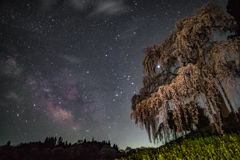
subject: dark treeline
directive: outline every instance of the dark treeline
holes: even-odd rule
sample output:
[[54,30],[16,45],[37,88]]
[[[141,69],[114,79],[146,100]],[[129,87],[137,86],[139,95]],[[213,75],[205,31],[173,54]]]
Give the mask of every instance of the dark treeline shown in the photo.
[[6,145],[0,146],[0,160],[57,160],[93,160],[97,159],[102,160],[112,160],[119,157],[124,156],[119,150],[118,146],[115,144],[111,145],[110,141],[105,141],[99,142],[92,139],[92,141],[80,140],[73,144],[66,142],[68,141],[63,141],[62,137],[57,138],[55,137],[47,137],[42,143],[41,141],[37,142],[21,143],[15,146],[12,146],[10,140]]

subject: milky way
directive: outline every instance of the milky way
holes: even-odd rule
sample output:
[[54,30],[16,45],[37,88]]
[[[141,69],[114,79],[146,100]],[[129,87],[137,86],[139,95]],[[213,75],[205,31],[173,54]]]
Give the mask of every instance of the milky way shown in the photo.
[[[92,140],[92,136],[97,141],[110,140],[124,150],[128,146],[134,147],[147,146],[158,146],[149,143],[146,131],[142,130],[130,119],[131,111],[131,98],[142,86],[142,68],[141,63],[144,56],[143,51],[147,46],[162,42],[171,31],[177,21],[187,16],[191,16],[195,10],[209,1],[188,0],[184,1],[173,0],[127,1],[104,0],[100,1],[88,0],[83,1],[77,0],[40,0],[36,1],[26,0],[1,0],[0,5],[0,86],[1,90],[0,97],[0,145],[6,144],[10,140],[14,145],[24,142],[44,140],[48,136],[61,137],[69,142],[73,143],[80,139]],[[227,4],[227,0],[210,0],[225,9]]]

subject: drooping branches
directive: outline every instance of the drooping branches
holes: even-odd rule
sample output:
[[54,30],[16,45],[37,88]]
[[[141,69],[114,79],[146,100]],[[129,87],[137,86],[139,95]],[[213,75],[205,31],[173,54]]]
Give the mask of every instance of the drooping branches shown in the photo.
[[154,45],[146,48],[143,63],[143,69],[144,73],[143,82],[144,87],[140,91],[140,95],[134,95],[132,99],[132,111],[131,118],[135,119],[136,124],[140,123],[141,128],[145,127],[148,133],[150,140],[162,140],[163,136],[169,140],[170,130],[174,130],[174,134],[179,133],[184,137],[184,131],[188,130],[192,130],[194,125],[199,127],[197,103],[200,99],[203,108],[208,111],[209,118],[215,125],[216,130],[220,133],[223,133],[221,115],[220,111],[222,106],[220,103],[224,102],[222,97],[227,97],[226,93],[219,90],[219,86],[217,82],[221,82],[226,78],[232,77],[236,77],[238,72],[233,71],[239,63],[236,59],[239,59],[239,39],[220,42],[212,42],[213,35],[216,30],[220,30],[221,32],[234,31],[236,23],[233,18],[217,5],[209,3],[203,6],[198,10],[194,14],[191,18],[185,18],[177,22],[175,29],[165,40],[162,44]]

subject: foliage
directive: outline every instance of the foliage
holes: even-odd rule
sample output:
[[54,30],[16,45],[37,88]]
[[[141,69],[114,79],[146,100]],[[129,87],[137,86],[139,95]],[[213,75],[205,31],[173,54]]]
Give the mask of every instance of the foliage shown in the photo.
[[178,159],[185,160],[194,160],[201,159],[212,160],[227,159],[225,160],[239,159],[240,155],[240,135],[235,133],[231,133],[233,134],[224,134],[221,136],[216,136],[216,135],[208,137],[203,137],[192,139],[186,139],[180,143],[179,144],[175,142],[162,146],[158,148],[148,148],[141,150],[137,153],[133,154],[126,158],[122,158],[118,160],[174,160]]
[[68,141],[63,142],[63,138],[59,137],[57,141],[57,137],[47,137],[44,142],[38,141],[40,142],[36,142],[22,143],[16,146],[11,146],[9,142],[5,146],[0,146],[0,160],[17,160],[15,159],[22,160],[40,160],[45,159],[58,160],[62,160],[85,159],[83,160],[98,159],[100,158],[105,159],[114,159],[117,155],[118,146],[115,143],[112,148],[109,140],[109,142],[102,141],[104,142],[91,141],[93,142],[80,140],[79,141],[73,144],[69,143],[66,142]]
[[101,150],[99,153],[100,159],[114,159],[116,157],[117,153],[116,149],[113,148],[107,145],[105,145]]
[[[196,104],[195,102],[191,102],[190,104],[186,104],[186,105],[188,108],[191,107],[195,110],[196,110],[198,114],[197,116],[198,120],[202,123],[195,124],[198,129],[200,129],[204,127],[209,125],[210,122],[207,116],[205,116],[204,111],[204,109],[203,109]],[[184,111],[180,108],[181,119],[183,123],[182,122],[183,130],[188,131],[193,131],[194,129],[193,127],[194,123],[191,118],[191,113],[187,111],[186,113],[187,117],[188,123],[186,123],[184,115]],[[173,117],[173,111],[170,110],[168,113],[168,118],[167,120],[169,125],[169,129],[173,130],[175,132],[173,133],[176,133],[176,129],[177,127],[174,122]],[[165,129],[164,128],[163,124],[161,124],[158,130],[158,132],[160,132]],[[177,135],[175,134],[174,137],[176,139],[177,139]],[[188,106],[191,105],[193,106]]]
[[[239,78],[240,41],[239,39],[229,40],[218,42],[213,42],[215,31],[220,31],[221,33],[232,32],[236,29],[236,23],[231,15],[227,13],[220,7],[211,3],[207,3],[197,10],[192,17],[183,19],[176,23],[174,31],[167,37],[163,43],[151,46],[145,49],[145,56],[142,64],[144,73],[143,82],[144,87],[141,89],[139,94],[132,97],[132,111],[131,118],[134,119],[136,124],[140,123],[141,128],[145,127],[148,133],[149,140],[164,140],[168,141],[173,133],[181,133],[184,139],[184,131],[191,129],[193,125],[199,126],[199,111],[196,107],[199,102],[204,109],[209,119],[215,126],[217,132],[223,134],[222,123],[222,119],[228,116],[232,112],[236,115],[237,109],[234,109],[230,100],[236,98],[240,93],[239,87],[240,83]],[[227,104],[230,108],[230,113],[227,107]],[[168,123],[171,121],[175,123]]]

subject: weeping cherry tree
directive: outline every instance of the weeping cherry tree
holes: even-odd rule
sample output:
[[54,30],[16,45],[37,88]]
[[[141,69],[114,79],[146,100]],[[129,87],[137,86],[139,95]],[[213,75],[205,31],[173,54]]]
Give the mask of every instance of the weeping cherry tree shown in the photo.
[[[220,7],[211,3],[207,3],[195,12],[192,17],[183,19],[177,22],[173,31],[162,43],[145,48],[145,56],[142,63],[144,72],[143,81],[143,87],[138,94],[132,97],[132,109],[131,118],[135,119],[135,123],[140,125],[141,129],[145,128],[148,133],[150,142],[153,139],[155,141],[169,140],[170,136],[173,132],[182,134],[185,139],[184,131],[199,127],[199,113],[200,109],[204,110],[204,114],[209,120],[217,132],[223,134],[223,127],[222,119],[229,116],[230,112],[234,114],[237,120],[238,107],[240,106],[239,100],[240,90],[240,69],[239,65],[240,55],[240,42],[239,38],[232,39],[228,39],[227,36],[236,30],[236,23],[233,17],[227,13]],[[224,40],[215,41],[216,38],[220,40],[220,35],[226,35]]]

